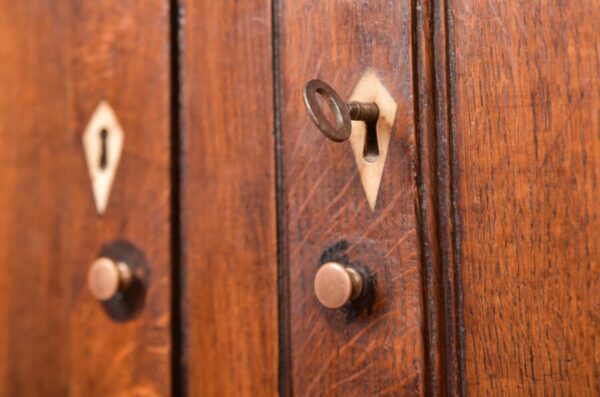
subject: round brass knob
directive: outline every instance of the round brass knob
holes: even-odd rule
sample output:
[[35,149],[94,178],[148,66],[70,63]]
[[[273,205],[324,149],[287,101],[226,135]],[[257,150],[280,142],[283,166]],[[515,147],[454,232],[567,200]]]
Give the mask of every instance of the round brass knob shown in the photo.
[[329,262],[322,265],[317,271],[314,282],[315,293],[320,303],[324,306],[331,309],[336,309],[343,306],[360,295],[364,282],[362,276],[355,270],[351,268],[335,262]]
[[115,296],[118,292],[126,289],[130,286],[133,276],[130,267],[126,264],[122,262],[116,262],[106,257],[102,257],[95,260],[92,264],[88,272],[88,286],[93,296],[97,299],[103,301],[109,300]]

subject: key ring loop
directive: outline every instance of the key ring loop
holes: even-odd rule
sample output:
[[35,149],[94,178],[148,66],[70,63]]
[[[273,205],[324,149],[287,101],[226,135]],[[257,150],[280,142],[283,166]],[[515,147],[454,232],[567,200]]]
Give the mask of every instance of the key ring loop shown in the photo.
[[[334,89],[326,83],[320,80],[315,79],[310,81],[305,85],[304,92],[304,100],[310,117],[315,124],[321,131],[325,135],[330,139],[337,142],[343,142],[349,138],[351,131],[351,120],[347,104],[342,100]],[[317,95],[321,95],[329,105],[335,117],[336,125],[332,125],[325,115],[318,100]]]

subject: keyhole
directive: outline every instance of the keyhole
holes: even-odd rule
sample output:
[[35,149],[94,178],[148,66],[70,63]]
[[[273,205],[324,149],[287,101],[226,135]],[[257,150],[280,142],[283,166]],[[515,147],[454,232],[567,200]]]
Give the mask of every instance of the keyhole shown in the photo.
[[364,160],[368,163],[374,163],[378,158],[380,153],[379,152],[378,141],[377,134],[376,121],[374,122],[366,122],[366,128],[365,143],[363,153]]
[[104,128],[100,131],[101,149],[99,160],[99,167],[101,170],[105,170],[108,164],[107,142],[108,140],[108,132],[106,128]]

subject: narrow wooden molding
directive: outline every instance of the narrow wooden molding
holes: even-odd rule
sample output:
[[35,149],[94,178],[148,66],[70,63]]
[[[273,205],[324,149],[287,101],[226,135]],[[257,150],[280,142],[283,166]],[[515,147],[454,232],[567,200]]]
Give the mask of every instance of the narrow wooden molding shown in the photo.
[[414,3],[413,16],[413,49],[415,104],[415,112],[419,161],[418,167],[419,207],[421,227],[422,254],[424,289],[425,329],[424,333],[426,353],[427,379],[427,394],[431,396],[449,396],[464,395],[462,363],[461,300],[457,253],[458,218],[454,208],[455,197],[454,136],[454,130],[452,126],[451,73],[452,44],[449,40],[448,29],[449,4],[445,1],[418,0]]

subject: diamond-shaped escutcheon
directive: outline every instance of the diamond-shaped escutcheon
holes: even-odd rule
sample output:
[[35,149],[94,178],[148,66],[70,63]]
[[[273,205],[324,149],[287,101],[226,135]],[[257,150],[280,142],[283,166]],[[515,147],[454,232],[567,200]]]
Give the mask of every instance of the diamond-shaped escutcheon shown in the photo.
[[106,210],[112,186],[123,148],[124,134],[122,129],[114,112],[107,101],[101,101],[95,110],[84,132],[82,137],[85,156],[92,185],[93,196],[98,214],[103,214]]
[[367,128],[365,123],[361,121],[352,121],[352,132],[350,136],[350,141],[357,165],[364,191],[371,210],[374,211],[390,142],[392,128],[396,114],[397,104],[373,71],[366,71],[356,85],[349,101],[378,104],[379,116],[376,127],[378,154],[374,156],[367,156],[365,150]]

